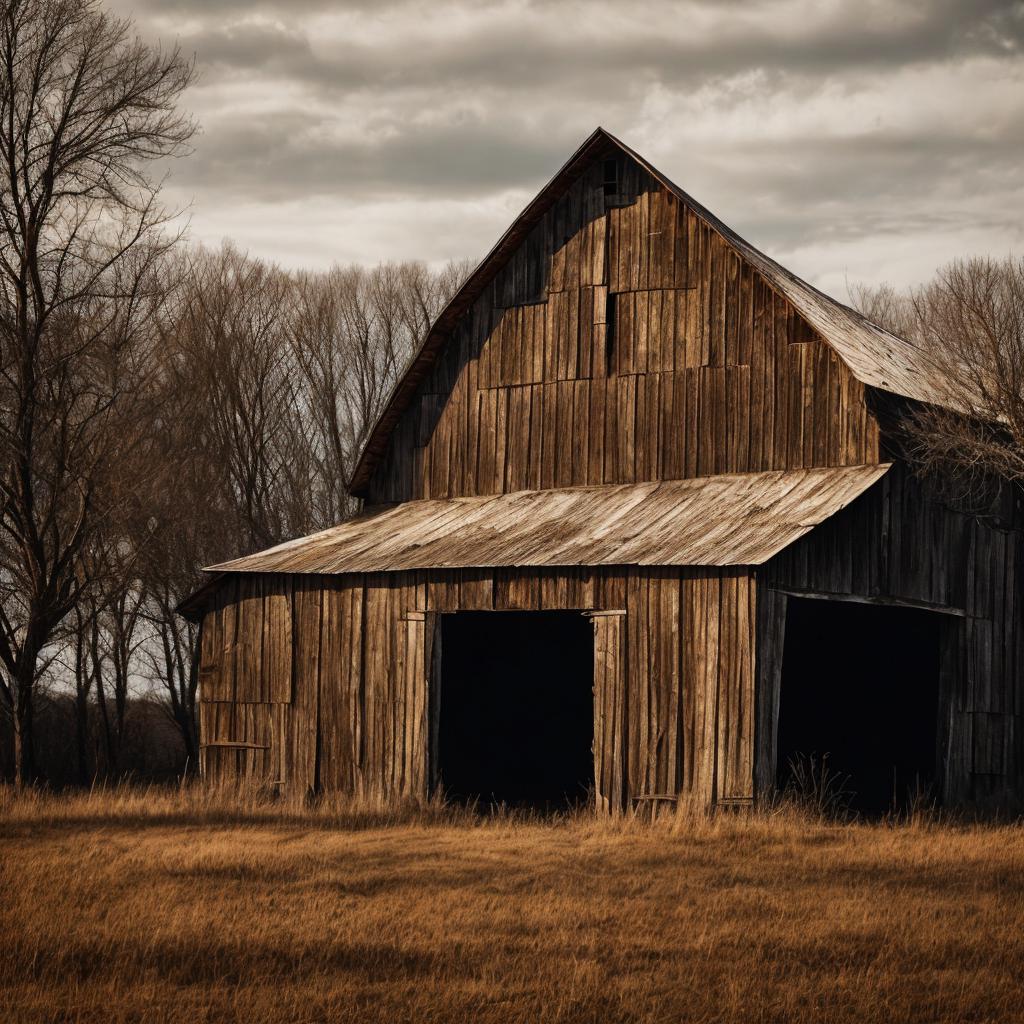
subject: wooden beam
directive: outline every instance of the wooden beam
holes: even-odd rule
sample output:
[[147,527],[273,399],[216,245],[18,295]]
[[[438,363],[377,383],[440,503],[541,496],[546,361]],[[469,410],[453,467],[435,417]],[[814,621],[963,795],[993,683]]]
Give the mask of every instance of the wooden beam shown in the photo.
[[222,741],[208,741],[200,744],[201,748],[210,748],[214,747],[221,748],[247,749],[258,750],[270,750],[270,744],[265,744],[250,742]]
[[817,600],[825,600],[867,604],[886,607],[903,607],[929,611],[960,617],[967,617],[967,611],[963,608],[952,606],[945,606],[923,601],[887,596],[869,596],[854,594],[819,592],[788,587],[771,588],[789,596]]

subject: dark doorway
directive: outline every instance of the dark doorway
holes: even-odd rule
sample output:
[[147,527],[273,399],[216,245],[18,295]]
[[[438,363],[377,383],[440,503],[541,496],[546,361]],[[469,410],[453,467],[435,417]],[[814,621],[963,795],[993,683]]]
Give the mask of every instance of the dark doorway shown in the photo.
[[579,612],[464,612],[442,615],[438,763],[441,784],[449,798],[462,801],[476,800],[484,807],[500,804],[546,810],[561,809],[584,801],[593,785],[593,634],[591,621]]
[[817,772],[826,754],[828,771],[845,785],[844,801],[853,810],[872,816],[906,809],[915,798],[937,799],[938,759],[937,722],[942,615],[931,611],[852,602],[790,598],[788,602],[781,684],[778,736],[778,784],[783,788],[796,782],[795,764],[802,764],[805,774],[813,760]]

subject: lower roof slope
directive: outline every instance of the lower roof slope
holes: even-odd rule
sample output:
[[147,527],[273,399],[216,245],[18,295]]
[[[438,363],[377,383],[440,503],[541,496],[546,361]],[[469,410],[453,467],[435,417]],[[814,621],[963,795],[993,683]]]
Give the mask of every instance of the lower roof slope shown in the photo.
[[587,565],[718,566],[762,564],[844,507],[884,475],[890,464],[723,475],[661,482],[524,491],[489,496],[410,501],[391,507],[372,509],[333,528],[207,569],[218,572],[352,573],[424,569],[484,568],[509,566],[560,567]]

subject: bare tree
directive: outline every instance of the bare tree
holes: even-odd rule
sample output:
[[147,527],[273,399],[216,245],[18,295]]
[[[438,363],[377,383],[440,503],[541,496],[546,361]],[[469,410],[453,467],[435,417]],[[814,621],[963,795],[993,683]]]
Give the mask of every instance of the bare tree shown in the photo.
[[239,551],[252,551],[304,530],[309,526],[309,467],[305,457],[305,423],[300,383],[288,342],[288,321],[292,292],[291,279],[279,269],[248,257],[228,245],[216,252],[198,251],[191,263],[179,310],[168,341],[181,357],[172,369],[195,397],[191,421],[193,430],[203,434],[205,447],[223,470],[220,482],[226,503],[236,516],[235,543]]
[[934,375],[945,403],[914,408],[904,422],[907,450],[923,469],[941,469],[966,485],[996,478],[1024,483],[1024,260],[973,258],[954,262],[939,270],[931,283],[902,295],[888,287],[858,290],[853,299],[867,316],[926,350],[935,367]]
[[916,337],[917,329],[914,297],[912,292],[900,291],[887,282],[877,286],[855,283],[848,286],[851,304],[870,320],[901,338],[911,340]]
[[914,453],[924,463],[951,467],[964,477],[993,476],[1024,483],[1024,261],[977,258],[953,263],[939,271],[933,282],[913,295],[917,334],[933,355],[941,371],[948,404],[964,416],[945,408],[930,406],[916,413],[911,425]]
[[163,238],[164,217],[158,203],[159,186],[146,171],[154,160],[180,153],[194,130],[191,121],[177,111],[178,98],[191,79],[192,67],[177,50],[153,50],[133,37],[129,23],[103,14],[93,0],[7,0],[0,9],[0,352],[0,706],[13,717],[17,783],[33,780],[33,700],[40,655],[89,582],[80,563],[94,524],[109,514],[120,463],[146,435],[136,428],[134,413],[148,365],[146,322],[162,294],[159,266],[170,242]]
[[131,688],[130,684],[137,653],[146,640],[142,615],[145,595],[133,580],[129,585],[120,587],[101,605],[94,608],[88,646],[93,665],[93,680],[98,705],[101,710],[104,741],[104,770],[117,775],[123,767],[121,757],[126,734],[126,719]]
[[75,689],[75,727],[76,765],[78,782],[83,785],[90,780],[89,757],[89,732],[90,708],[94,679],[94,670],[87,645],[89,635],[86,615],[80,605],[75,608],[75,620],[69,643],[71,653],[70,670],[74,673]]
[[356,508],[345,487],[356,452],[401,369],[466,272],[460,265],[435,274],[419,263],[336,269],[326,274],[289,275],[228,245],[216,251],[196,250],[166,270],[174,294],[159,322],[157,419],[153,420],[155,472],[150,474],[138,521],[127,531],[140,554],[139,579],[150,636],[142,651],[147,672],[162,693],[166,710],[178,728],[189,766],[197,765],[198,744],[195,709],[198,682],[195,627],[174,614],[177,604],[203,582],[198,568],[340,521]]
[[[151,477],[143,511],[133,529],[140,546],[139,584],[145,596],[144,613],[152,634],[142,653],[147,673],[155,682],[165,707],[181,738],[187,769],[194,772],[198,764],[198,733],[195,712],[198,682],[197,628],[176,614],[175,607],[201,584],[201,567],[231,556],[238,541],[233,525],[239,520],[224,484],[224,469],[208,446],[209,438],[195,390],[171,371],[164,376],[168,399],[161,421],[160,446],[155,458],[160,472]],[[178,363],[172,344],[161,349],[165,360]]]
[[303,404],[311,423],[310,452],[316,483],[316,527],[330,526],[352,514],[358,506],[345,487],[360,449],[398,377],[426,335],[432,323],[466,277],[470,267],[464,263],[452,263],[436,274],[423,264],[415,263],[386,264],[370,269],[357,266],[337,267],[324,275],[300,276],[291,327],[294,357],[303,379]]

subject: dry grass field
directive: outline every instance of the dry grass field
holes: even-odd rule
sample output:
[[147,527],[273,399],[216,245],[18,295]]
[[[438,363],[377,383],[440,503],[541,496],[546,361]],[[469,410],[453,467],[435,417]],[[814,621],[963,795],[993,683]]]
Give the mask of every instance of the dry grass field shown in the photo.
[[516,1022],[795,1021],[1024,1021],[1024,828],[937,824],[828,826],[785,814],[749,819],[607,823],[585,816],[553,821],[485,819],[435,810],[383,816],[354,807],[288,808],[249,796],[237,807],[215,793],[124,790],[69,797],[0,793],[0,1018],[4,1023],[85,1022],[456,1021]]

